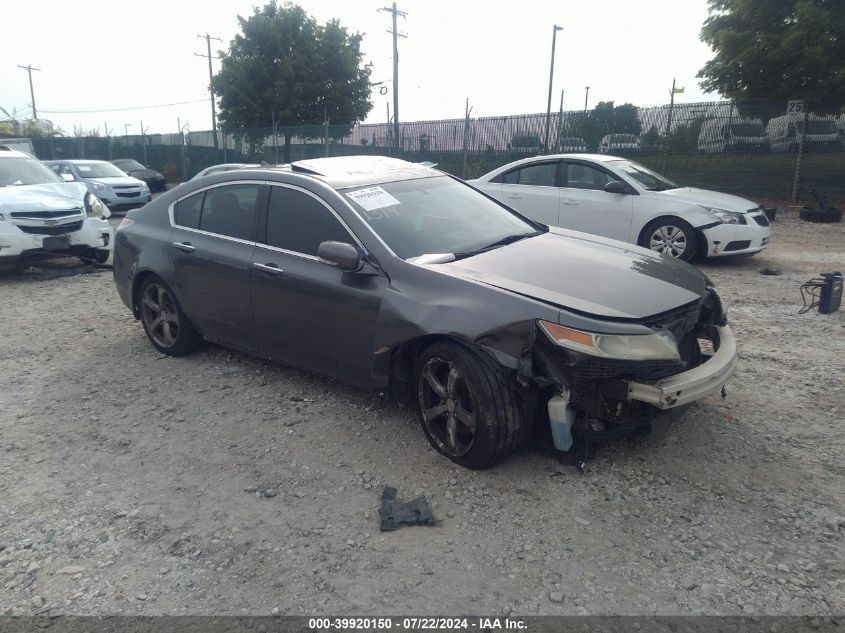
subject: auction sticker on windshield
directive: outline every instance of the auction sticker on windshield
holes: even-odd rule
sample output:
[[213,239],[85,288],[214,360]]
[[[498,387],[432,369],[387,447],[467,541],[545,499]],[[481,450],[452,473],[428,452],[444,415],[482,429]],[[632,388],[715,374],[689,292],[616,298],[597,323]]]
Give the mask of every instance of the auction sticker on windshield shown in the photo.
[[382,188],[378,186],[374,186],[347,193],[346,195],[353,200],[363,208],[368,211],[390,206],[399,205],[399,201]]

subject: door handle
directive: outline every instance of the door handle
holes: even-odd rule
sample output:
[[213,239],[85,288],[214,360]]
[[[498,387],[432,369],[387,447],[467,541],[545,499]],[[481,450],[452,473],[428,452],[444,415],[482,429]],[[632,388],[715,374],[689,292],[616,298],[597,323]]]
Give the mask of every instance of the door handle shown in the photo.
[[283,274],[283,270],[274,264],[264,264],[253,262],[252,267],[259,270],[263,272],[275,275]]
[[511,199],[522,199],[522,196],[518,194],[507,194],[507,197]]
[[172,242],[173,246],[178,249],[186,253],[191,253],[195,251],[195,247],[188,242]]
[[577,200],[571,199],[562,199],[562,203],[566,205],[576,205],[578,204]]

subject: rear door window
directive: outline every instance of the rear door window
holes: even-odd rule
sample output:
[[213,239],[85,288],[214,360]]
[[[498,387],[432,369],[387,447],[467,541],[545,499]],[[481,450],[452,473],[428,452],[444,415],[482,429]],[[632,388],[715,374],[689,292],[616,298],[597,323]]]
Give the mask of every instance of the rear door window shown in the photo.
[[199,228],[204,231],[224,236],[245,240],[254,240],[255,222],[257,211],[257,203],[262,184],[237,184],[218,187],[206,190],[203,202]]
[[556,186],[557,162],[550,162],[526,166],[506,173],[502,177],[503,184],[512,184],[528,186],[541,186],[552,187]]

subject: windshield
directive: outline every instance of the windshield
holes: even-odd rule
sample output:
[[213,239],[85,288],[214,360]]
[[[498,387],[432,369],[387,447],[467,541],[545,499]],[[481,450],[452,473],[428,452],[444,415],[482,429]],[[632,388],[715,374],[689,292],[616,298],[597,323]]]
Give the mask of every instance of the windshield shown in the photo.
[[584,142],[582,138],[571,137],[573,138],[564,138],[563,140],[563,144],[566,145],[580,145],[584,143]]
[[608,164],[627,175],[648,190],[653,191],[660,191],[678,188],[679,185],[635,162],[626,160],[610,161]]
[[762,137],[766,136],[766,131],[762,124],[731,124],[731,133],[736,136],[753,137]]
[[126,174],[113,164],[102,162],[93,162],[89,163],[75,163],[75,166],[82,178],[95,178],[118,177],[126,177]]
[[50,169],[39,161],[31,158],[16,158],[0,158],[0,187],[23,185],[50,184],[63,181]]
[[146,169],[145,167],[136,161],[132,160],[122,160],[120,161],[115,161],[114,164],[124,171],[134,171]]
[[516,215],[467,185],[447,176],[401,181],[347,190],[341,192],[370,226],[394,253],[405,260],[429,254],[445,254],[468,255],[500,242],[504,243],[543,232],[534,225]]
[[609,138],[610,142],[623,143],[635,143],[637,139],[635,135],[629,134],[613,134]]
[[833,120],[808,120],[806,126],[806,134],[837,134],[838,132]]

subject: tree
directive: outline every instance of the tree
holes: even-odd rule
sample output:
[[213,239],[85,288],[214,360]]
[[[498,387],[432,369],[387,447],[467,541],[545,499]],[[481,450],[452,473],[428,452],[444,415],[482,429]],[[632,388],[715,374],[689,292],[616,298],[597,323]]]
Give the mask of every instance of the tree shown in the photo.
[[715,55],[698,73],[703,88],[740,101],[765,99],[770,102],[769,116],[785,112],[788,99],[804,99],[807,107],[818,113],[835,113],[845,105],[845,5],[842,0],[709,0],[710,14],[701,30],[701,39],[714,49]]
[[[370,64],[364,64],[360,47],[362,36],[358,33],[351,34],[334,19],[321,26],[299,6],[289,3],[282,5],[273,0],[261,8],[255,8],[248,18],[238,17],[241,32],[231,41],[228,52],[221,53],[221,69],[212,79],[213,90],[219,97],[219,121],[226,130],[244,129],[253,147],[267,134],[274,117],[285,137],[285,161],[290,162],[290,141],[295,132],[309,137],[322,134],[322,125],[327,116],[337,136],[348,134],[354,124],[364,119],[372,106],[370,99]],[[303,134],[292,129],[296,126],[316,126]],[[266,130],[260,131],[247,129],[260,127]]]

